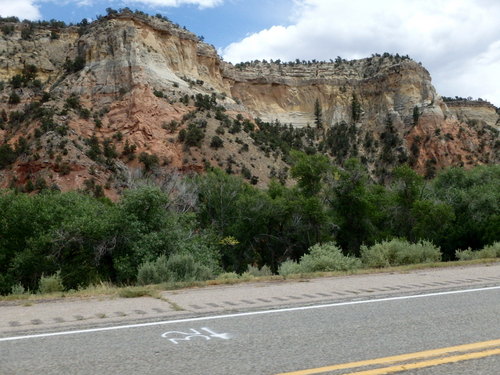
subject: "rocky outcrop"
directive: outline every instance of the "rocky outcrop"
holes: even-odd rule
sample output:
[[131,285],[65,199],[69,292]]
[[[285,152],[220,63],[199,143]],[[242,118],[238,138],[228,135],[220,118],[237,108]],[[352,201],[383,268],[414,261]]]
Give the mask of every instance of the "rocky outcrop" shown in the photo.
[[478,122],[500,130],[500,110],[490,103],[486,101],[466,100],[455,100],[451,101],[447,101],[446,104],[451,112],[458,120],[469,124]]
[[[375,56],[370,58],[340,63],[279,64],[253,63],[238,68],[228,64],[224,66],[224,75],[230,82],[232,96],[266,121],[279,121],[301,127],[315,124],[315,106],[318,101],[322,111],[321,119],[325,128],[334,128],[341,123],[358,123],[358,156],[363,156],[372,172],[385,167],[387,160],[383,161],[384,135],[388,120],[393,125],[395,136],[400,140],[393,150],[400,162],[408,162],[421,173],[430,176],[434,175],[435,171],[448,166],[468,166],[499,161],[498,148],[498,132],[487,127],[495,127],[498,121],[498,115],[494,106],[478,103],[470,106],[445,103],[432,86],[430,74],[420,64],[405,58]],[[379,145],[379,151],[364,146],[360,140],[366,139],[368,133]]]
[[[233,65],[221,60],[214,47],[203,42],[194,34],[163,19],[127,11],[101,18],[93,23],[61,28],[35,27],[27,38],[22,33],[23,23],[12,24],[13,32],[0,38],[0,81],[4,82],[0,95],[2,116],[0,134],[3,143],[16,152],[16,162],[0,171],[0,185],[24,183],[40,176],[63,189],[102,184],[110,197],[127,184],[133,170],[145,167],[138,159],[139,154],[156,155],[158,168],[186,171],[199,171],[210,165],[251,176],[253,182],[266,183],[270,177],[287,175],[286,155],[258,144],[248,130],[240,131],[242,121],[256,118],[288,124],[295,128],[314,128],[305,144],[329,155],[334,162],[341,163],[349,156],[360,157],[375,178],[383,178],[386,171],[398,164],[407,162],[420,172],[429,176],[440,168],[452,165],[468,166],[499,162],[498,139],[499,120],[497,110],[486,102],[446,102],[436,93],[427,70],[407,57],[385,55],[350,61],[338,59],[331,62],[257,62]],[[204,139],[194,147],[186,146],[178,137],[190,126],[199,127]],[[212,147],[212,137],[220,137],[225,147]],[[26,69],[35,66],[36,77],[27,77]],[[16,86],[9,81],[16,75],[23,80]],[[19,96],[20,104],[11,99],[13,93]]]
[[415,106],[425,106],[436,101],[437,97],[428,72],[418,64],[410,60],[395,60],[390,58],[375,57],[340,63],[282,64],[257,63],[244,68],[238,68],[228,64],[224,65],[224,76],[230,83],[232,96],[238,99],[247,107],[253,110],[262,118],[270,121],[277,119],[283,122],[290,122],[297,127],[315,123],[314,112],[315,103],[317,99],[322,107],[324,123],[328,126],[332,126],[342,121],[353,122],[352,107],[353,95],[357,95],[362,109],[361,115],[356,121],[373,120],[380,115],[383,123],[388,112],[397,112],[402,119],[411,118]]

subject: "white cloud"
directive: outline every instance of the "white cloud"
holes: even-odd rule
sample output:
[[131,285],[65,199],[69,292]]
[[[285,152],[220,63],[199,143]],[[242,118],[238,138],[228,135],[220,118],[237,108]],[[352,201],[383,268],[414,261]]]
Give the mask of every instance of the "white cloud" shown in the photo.
[[25,19],[35,20],[36,19],[40,19],[41,15],[38,6],[35,5],[33,0],[19,0],[15,1],[9,0],[0,0],[0,16],[5,17],[11,16],[15,16],[22,20]]
[[[141,4],[153,7],[180,7],[186,5],[193,5],[197,6],[201,9],[215,7],[223,4],[225,0],[109,0],[105,6],[110,6],[111,7],[116,6],[123,7],[128,6],[131,4]],[[29,2],[50,2],[58,4],[69,4],[73,3],[79,6],[89,6],[94,5],[99,2],[95,0],[32,0]],[[0,0],[1,4],[4,0]]]
[[152,6],[169,7],[178,7],[184,5],[196,5],[202,8],[209,8],[217,6],[222,4],[224,0],[136,0],[132,2],[136,2],[141,3]]
[[337,56],[350,59],[369,56],[373,53],[389,52],[409,55],[429,69],[439,92],[444,95],[481,97],[500,105],[500,61],[499,57],[500,43],[500,2],[495,0],[385,0],[381,1],[363,0],[295,0],[292,18],[288,26],[274,26],[251,35],[240,41],[230,45],[223,50],[223,55],[226,60],[234,62],[258,59],[280,59],[284,60],[307,59],[333,59]]
[[[107,3],[119,3],[120,7],[126,6],[132,3],[136,3],[143,4],[147,6],[166,7],[179,7],[185,5],[193,5],[197,6],[202,9],[207,8],[215,7],[223,4],[225,0],[127,0],[112,0]],[[46,2],[50,1],[56,3],[62,3],[66,4],[71,3],[75,3],[80,6],[93,5],[97,2],[94,0],[36,0],[41,2],[45,1]],[[111,6],[112,4],[108,4]]]

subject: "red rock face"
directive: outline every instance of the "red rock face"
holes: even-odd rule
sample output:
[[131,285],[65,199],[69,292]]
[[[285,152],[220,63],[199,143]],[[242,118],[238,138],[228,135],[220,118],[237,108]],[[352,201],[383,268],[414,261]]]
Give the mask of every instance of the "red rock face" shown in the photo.
[[[221,61],[213,47],[199,41],[195,35],[154,17],[119,15],[92,24],[86,33],[80,36],[75,27],[63,29],[56,41],[50,40],[50,30],[37,29],[31,42],[21,41],[18,35],[0,40],[0,50],[5,49],[9,59],[0,58],[0,79],[7,83],[13,75],[21,73],[26,64],[36,64],[43,88],[39,90],[31,82],[16,90],[8,84],[0,94],[0,145],[9,143],[15,150],[24,139],[28,147],[17,155],[15,162],[0,170],[0,187],[25,185],[42,177],[48,185],[57,185],[61,190],[92,189],[96,184],[103,187],[106,195],[115,199],[135,176],[144,174],[145,164],[138,159],[141,152],[158,157],[155,169],[160,175],[174,171],[201,173],[209,165],[240,173],[246,169],[261,184],[266,184],[272,176],[287,174],[284,154],[259,146],[245,131],[229,132],[231,125],[238,115],[252,121],[256,116],[268,121],[280,120],[295,127],[314,126],[316,101],[320,104],[323,126],[309,146],[314,148],[329,142],[350,150],[346,155],[361,157],[375,178],[384,179],[377,171],[388,170],[406,159],[420,173],[430,176],[440,168],[457,165],[469,167],[479,164],[499,163],[498,136],[494,128],[499,124],[496,109],[490,105],[446,105],[435,91],[428,72],[413,60],[396,57],[377,57],[340,63],[281,64],[253,63],[238,67]],[[389,119],[399,142],[390,152],[398,155],[397,162],[386,163],[382,158],[382,137]],[[196,110],[196,96],[215,98],[218,105],[224,108],[229,121],[223,127],[214,110]],[[204,135],[198,145],[189,147],[179,140],[179,135],[193,123]],[[342,144],[326,138],[331,130],[345,123],[353,133]],[[65,67],[79,56],[85,58],[85,66],[77,72],[67,72]],[[19,104],[8,104],[12,90],[22,98]],[[39,107],[33,105],[41,100],[43,92],[50,93],[51,99]],[[211,147],[211,139],[216,136],[222,139],[224,147]],[[336,162],[340,161],[335,149],[322,150]],[[70,95],[77,95],[78,104],[69,105]],[[11,121],[20,113],[25,115],[20,122]],[[92,142],[98,142],[98,156],[92,148]],[[355,100],[358,107],[356,116],[353,111]],[[370,147],[366,141],[370,136],[373,140]]]
[[440,121],[436,121],[435,118],[423,117],[419,122],[409,133],[406,138],[406,142],[410,145],[410,150],[419,150],[414,152],[415,156],[413,167],[419,172],[424,175],[433,169],[438,170],[450,166],[462,166],[468,168],[482,164],[487,164],[494,157],[492,145],[494,140],[486,134],[482,133],[482,129],[478,128],[472,127],[453,118]]
[[178,130],[170,132],[162,127],[172,121],[182,122],[182,117],[195,108],[177,104],[171,104],[167,101],[156,97],[149,87],[141,86],[135,88],[121,100],[115,102],[110,106],[110,110],[103,118],[103,126],[96,134],[103,139],[111,137],[119,131],[123,134],[122,149],[126,139],[137,147],[137,153],[145,152],[157,154],[162,158],[168,158],[172,167],[180,167],[182,163],[182,147],[178,142],[172,143],[167,140],[177,138]]

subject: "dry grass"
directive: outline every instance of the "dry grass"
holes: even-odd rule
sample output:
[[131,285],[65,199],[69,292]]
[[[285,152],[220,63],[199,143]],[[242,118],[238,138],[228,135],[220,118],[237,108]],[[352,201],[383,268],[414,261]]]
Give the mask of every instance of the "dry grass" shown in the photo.
[[235,278],[223,278],[205,281],[167,283],[155,285],[119,287],[107,282],[102,282],[96,285],[92,285],[84,289],[46,294],[35,294],[27,293],[19,295],[14,295],[0,296],[0,301],[15,301],[29,305],[33,302],[40,301],[56,300],[64,298],[94,298],[98,297],[113,298],[133,298],[147,296],[164,300],[169,303],[169,301],[161,297],[161,291],[189,288],[199,288],[209,286],[238,284],[252,282],[266,282],[307,281],[310,279],[325,277],[338,277],[350,275],[362,275],[384,273],[407,273],[416,270],[439,268],[445,268],[460,267],[483,264],[492,264],[500,262],[499,258],[493,259],[479,259],[466,261],[440,262],[381,268],[358,269],[349,271],[327,272],[320,272],[305,274],[297,274],[289,275],[285,277],[276,275],[269,276],[251,277],[246,276]]

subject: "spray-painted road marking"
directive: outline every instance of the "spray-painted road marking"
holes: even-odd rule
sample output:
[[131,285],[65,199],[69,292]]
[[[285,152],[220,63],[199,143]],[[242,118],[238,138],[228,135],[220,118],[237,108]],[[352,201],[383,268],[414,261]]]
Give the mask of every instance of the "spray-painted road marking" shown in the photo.
[[68,335],[85,334],[99,332],[128,329],[172,324],[213,320],[218,320],[251,316],[273,314],[320,309],[357,305],[371,304],[396,301],[435,297],[440,296],[465,294],[470,293],[500,290],[500,286],[479,288],[451,291],[412,295],[376,299],[360,300],[326,304],[303,306],[269,310],[265,310],[228,314],[209,316],[154,322],[114,326],[97,328],[55,332],[37,334],[21,336],[17,336],[0,338],[0,342],[50,337]]
[[[181,341],[189,341],[193,338],[204,338],[207,342],[213,338],[217,338],[225,340],[231,339],[230,338],[229,334],[225,333],[219,334],[215,332],[209,328],[204,327],[199,330],[205,331],[209,335],[204,335],[196,329],[188,329],[192,332],[170,331],[166,332],[161,335],[161,337],[166,338],[172,343],[177,344]],[[170,335],[177,336],[169,338],[169,334]]]
[[[277,374],[278,375],[305,375],[320,374],[333,371],[351,369],[355,369],[368,366],[394,364],[400,362],[405,362],[414,360],[425,359],[441,356],[442,357],[415,363],[400,364],[400,365],[346,374],[347,375],[377,375],[388,374],[401,371],[433,366],[441,364],[452,363],[472,359],[477,359],[500,354],[500,348],[482,351],[477,350],[492,348],[500,346],[500,339],[443,348],[387,357],[335,365],[303,370]],[[454,353],[463,353],[465,352],[473,352],[464,354],[449,356]]]

